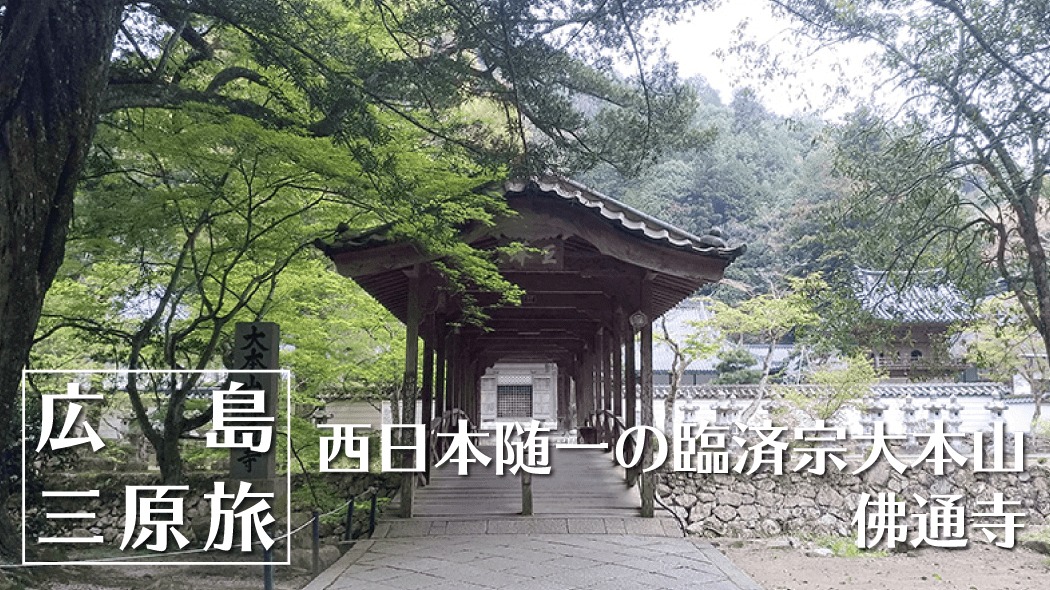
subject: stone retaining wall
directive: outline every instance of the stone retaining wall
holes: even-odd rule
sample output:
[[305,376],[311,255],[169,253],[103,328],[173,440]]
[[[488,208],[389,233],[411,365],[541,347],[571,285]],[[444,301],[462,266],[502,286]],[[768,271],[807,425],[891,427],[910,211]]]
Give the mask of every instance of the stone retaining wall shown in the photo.
[[[932,495],[961,494],[969,525],[969,540],[985,541],[985,535],[974,531],[969,516],[976,512],[989,512],[988,506],[976,507],[975,502],[991,500],[994,492],[1003,492],[1005,500],[1021,500],[1021,508],[1008,507],[1007,512],[1027,513],[1026,524],[1041,525],[1050,522],[1050,466],[1033,461],[1022,473],[973,473],[969,467],[947,469],[943,476],[934,475],[932,467],[913,467],[900,474],[881,461],[860,475],[834,472],[821,476],[794,472],[777,475],[761,471],[751,475],[735,474],[708,474],[662,471],[657,476],[657,492],[663,500],[686,524],[689,533],[701,536],[757,537],[784,534],[825,534],[856,536],[858,529],[852,524],[862,492],[875,497],[880,492],[892,492],[907,502],[907,515],[926,513],[930,507],[921,508],[914,495],[929,499]],[[905,519],[913,533],[917,528],[917,521],[909,516]]]

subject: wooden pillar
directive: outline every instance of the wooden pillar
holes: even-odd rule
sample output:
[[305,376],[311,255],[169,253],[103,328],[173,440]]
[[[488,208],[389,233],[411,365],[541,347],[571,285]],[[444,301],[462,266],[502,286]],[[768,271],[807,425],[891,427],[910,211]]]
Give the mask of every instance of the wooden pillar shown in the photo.
[[594,352],[597,357],[594,363],[594,411],[608,408],[605,404],[606,389],[605,385],[607,372],[607,360],[609,353],[605,346],[605,330],[597,330],[597,336],[594,340]]
[[[432,333],[429,340],[424,340],[422,384],[422,421],[424,428],[425,440],[429,441],[429,436],[433,415],[434,371],[434,346],[432,340],[436,337]],[[424,464],[425,472],[425,482],[430,483],[430,462],[425,460]]]
[[600,364],[600,350],[601,344],[597,334],[591,339],[591,346],[589,350],[589,360],[591,383],[590,397],[591,403],[587,409],[588,413],[592,413],[600,408],[601,398],[601,377],[599,368]]
[[593,355],[590,350],[585,350],[582,359],[580,370],[580,378],[577,384],[577,410],[578,424],[582,427],[585,423],[591,411],[593,395],[593,375],[594,373],[592,359]]
[[579,373],[574,373],[569,378],[569,430],[580,431],[576,429],[580,427],[580,416],[578,409],[580,401],[576,401],[576,383],[580,383],[580,377]]
[[483,363],[478,357],[474,362],[474,369],[472,373],[472,406],[474,423],[480,428],[481,424],[481,400],[480,379],[484,371]]
[[614,343],[615,341],[611,330],[606,329],[603,341],[603,356],[604,378],[603,384],[604,392],[604,402],[603,406],[605,410],[615,413],[614,400],[617,396],[614,393],[614,367],[613,363]]
[[443,326],[439,326],[436,337],[435,355],[436,359],[435,372],[435,390],[434,394],[435,404],[435,415],[439,417],[443,415],[446,409],[446,354],[447,336],[444,332]]
[[635,346],[636,342],[633,328],[625,343],[625,354],[624,358],[625,370],[625,412],[624,419],[625,425],[629,428],[636,425],[637,407],[637,379]]
[[[652,327],[651,318],[647,318],[641,329],[641,399],[641,426],[653,426],[653,388],[652,343]],[[641,473],[641,516],[646,517],[654,517],[654,472]],[[653,455],[653,444],[652,435],[647,433],[643,441],[641,465],[647,467],[652,463]]]
[[570,379],[568,367],[559,366],[557,386],[557,401],[558,423],[558,431],[570,429],[570,389]]
[[423,359],[422,386],[421,392],[422,402],[422,422],[428,432],[433,416],[434,380],[434,346],[430,341],[424,340]]
[[478,425],[478,417],[476,416],[477,396],[477,360],[471,359],[467,365],[467,381],[464,388],[465,399],[464,404],[466,413],[474,424]]
[[577,432],[580,424],[579,419],[579,408],[580,404],[579,395],[579,387],[581,371],[580,370],[581,363],[578,357],[574,357],[572,372],[569,382],[569,410],[570,422],[569,427],[571,431]]
[[588,409],[588,414],[592,414],[600,409],[601,399],[601,385],[602,381],[601,370],[601,346],[600,334],[596,334],[593,342],[594,344],[590,357],[591,371],[590,403]]
[[623,403],[624,399],[623,362],[623,332],[622,326],[615,331],[613,341],[613,383],[612,387],[613,393],[613,410],[616,415],[622,417],[624,414]]
[[449,365],[447,371],[447,376],[448,382],[446,394],[447,400],[447,409],[452,410],[458,408],[458,402],[461,365],[460,348],[461,343],[457,327],[450,336],[450,346],[447,353]]
[[[405,369],[402,394],[402,424],[416,424],[415,408],[417,388],[419,327],[420,321],[419,286],[419,275],[418,268],[408,272],[408,291],[405,357]],[[400,504],[401,518],[412,518],[414,488],[416,477],[414,473],[402,473]],[[411,466],[414,462],[411,451],[403,451],[403,466]],[[403,439],[402,444],[408,445],[407,440]]]

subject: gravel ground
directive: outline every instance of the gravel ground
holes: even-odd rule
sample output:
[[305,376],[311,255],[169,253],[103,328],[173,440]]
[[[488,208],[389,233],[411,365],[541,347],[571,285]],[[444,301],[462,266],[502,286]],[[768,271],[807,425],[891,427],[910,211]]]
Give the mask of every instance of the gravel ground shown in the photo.
[[826,556],[827,551],[808,543],[789,543],[786,539],[766,540],[722,540],[717,541],[723,552],[736,564],[767,590],[840,590],[844,588],[874,590],[1050,590],[1050,558],[1025,548],[1003,549],[988,544],[971,542],[968,548],[956,550],[928,548],[878,556],[862,553],[855,556]]

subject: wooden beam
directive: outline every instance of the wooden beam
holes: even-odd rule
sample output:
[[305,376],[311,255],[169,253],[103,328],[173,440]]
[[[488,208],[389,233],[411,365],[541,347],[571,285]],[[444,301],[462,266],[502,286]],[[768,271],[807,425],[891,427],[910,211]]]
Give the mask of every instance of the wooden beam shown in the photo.
[[537,313],[533,310],[523,309],[509,310],[493,310],[491,318],[487,320],[484,327],[466,328],[467,331],[485,333],[497,329],[514,329],[529,328],[534,330],[541,329],[554,329],[565,330],[588,329],[595,332],[601,325],[601,320],[584,316],[577,310],[566,310],[555,315],[544,312]]
[[433,255],[425,254],[411,242],[399,242],[381,246],[343,251],[330,253],[329,256],[335,264],[337,270],[341,275],[352,278],[375,274],[396,269],[408,269],[420,264],[434,260]]
[[[532,309],[562,309],[599,308],[609,306],[611,301],[610,296],[602,292],[597,292],[584,286],[584,289],[576,291],[566,291],[544,292],[536,290],[529,290],[522,298],[521,307]],[[478,304],[489,306],[499,303],[500,294],[485,292],[472,292]]]

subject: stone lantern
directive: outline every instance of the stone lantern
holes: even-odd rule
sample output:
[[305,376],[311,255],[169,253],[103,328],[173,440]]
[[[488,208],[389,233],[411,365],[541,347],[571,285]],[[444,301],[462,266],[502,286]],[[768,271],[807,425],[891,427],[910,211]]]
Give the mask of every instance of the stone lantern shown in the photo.
[[719,401],[712,405],[716,416],[715,425],[721,427],[731,427],[738,420],[740,409],[737,403],[735,394],[730,395],[727,400],[726,394],[723,391],[719,396]]
[[1003,401],[1001,393],[996,393],[992,401],[985,405],[985,408],[989,411],[990,417],[989,425],[994,429],[996,424],[999,423],[1005,425],[1005,418],[1004,414],[1007,408],[1005,402]]
[[927,422],[927,429],[932,432],[935,427],[935,422],[944,422],[944,412],[946,407],[945,403],[934,399],[929,403],[924,406],[928,413]]
[[956,394],[951,394],[948,404],[946,408],[948,412],[946,421],[947,431],[953,433],[961,432],[962,419],[961,414],[963,407],[958,401]]
[[687,424],[692,424],[696,423],[696,416],[699,409],[699,405],[695,399],[688,399],[683,405],[683,421]]
[[875,398],[868,396],[863,399],[862,406],[862,414],[860,421],[865,435],[870,436],[874,436],[874,424],[877,422],[884,422],[885,414],[888,405],[879,398]]
[[921,421],[918,415],[919,407],[915,404],[912,396],[908,395],[900,408],[903,414],[903,422],[905,433],[907,437],[906,444],[908,448],[914,448],[917,446],[916,441],[916,434],[920,433],[921,425]]

